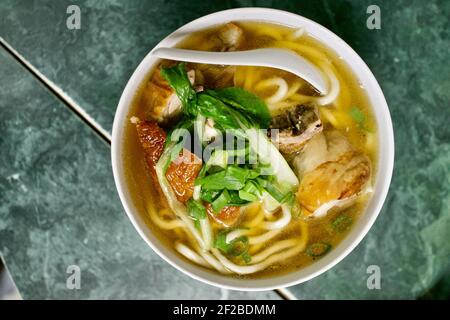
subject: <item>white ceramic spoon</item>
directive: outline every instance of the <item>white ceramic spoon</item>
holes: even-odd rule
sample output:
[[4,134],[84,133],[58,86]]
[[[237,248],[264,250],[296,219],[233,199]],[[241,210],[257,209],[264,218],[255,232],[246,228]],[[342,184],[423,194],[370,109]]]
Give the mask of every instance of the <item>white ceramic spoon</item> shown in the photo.
[[173,48],[157,48],[151,53],[159,58],[196,63],[202,63],[220,65],[260,66],[278,68],[290,72],[307,81],[323,95],[328,92],[326,79],[320,70],[310,62],[304,58],[289,50],[281,49],[276,49],[266,48],[242,51],[226,52],[213,52],[192,50]]

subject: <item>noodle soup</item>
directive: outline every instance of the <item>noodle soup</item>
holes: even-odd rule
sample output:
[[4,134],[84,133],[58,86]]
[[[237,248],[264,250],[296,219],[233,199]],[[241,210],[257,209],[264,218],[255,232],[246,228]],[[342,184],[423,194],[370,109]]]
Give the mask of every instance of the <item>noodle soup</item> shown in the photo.
[[[348,67],[335,53],[311,37],[301,28],[295,29],[267,23],[237,21],[191,34],[178,45],[182,48],[211,51],[229,51],[262,48],[279,48],[292,50],[310,61],[323,71],[329,82],[329,91],[322,96],[304,80],[284,71],[262,67],[219,66],[163,61],[148,76],[136,94],[129,113],[125,134],[124,164],[130,192],[148,226],[164,243],[181,257],[209,271],[240,278],[260,278],[297,270],[315,262],[331,252],[347,234],[364,210],[370,197],[377,166],[378,141],[377,128],[366,93]],[[204,156],[206,149],[231,132],[244,140],[241,148],[221,146]],[[174,133],[182,129],[192,135],[191,143],[180,141]],[[265,153],[254,146],[262,144],[270,151]],[[242,163],[237,162],[238,154],[243,159]],[[256,160],[249,162],[252,154]]]

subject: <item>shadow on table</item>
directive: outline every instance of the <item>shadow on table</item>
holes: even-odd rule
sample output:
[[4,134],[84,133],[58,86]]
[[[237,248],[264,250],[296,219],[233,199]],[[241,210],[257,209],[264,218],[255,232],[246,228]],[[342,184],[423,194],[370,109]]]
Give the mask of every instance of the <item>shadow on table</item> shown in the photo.
[[420,297],[419,296],[419,300],[450,300],[450,269],[437,283],[424,294]]

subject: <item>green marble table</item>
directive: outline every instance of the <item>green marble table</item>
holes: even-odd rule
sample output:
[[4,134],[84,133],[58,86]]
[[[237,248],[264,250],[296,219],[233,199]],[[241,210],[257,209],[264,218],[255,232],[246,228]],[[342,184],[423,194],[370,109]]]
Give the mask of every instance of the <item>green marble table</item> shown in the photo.
[[[330,271],[308,282],[286,289],[298,299],[400,299],[435,298],[446,299],[450,297],[450,128],[450,1],[376,1],[381,10],[381,30],[366,29],[367,9],[372,1],[160,1],[0,1],[0,37],[32,66],[52,82],[106,130],[110,132],[115,109],[121,92],[133,70],[148,51],[163,37],[186,22],[211,12],[234,7],[254,6],[279,8],[303,15],[331,29],[351,45],[367,63],[379,81],[387,98],[394,124],[396,148],[394,177],[386,203],[375,225],[357,249]],[[108,145],[14,57],[0,47],[0,252],[20,292],[25,299],[129,298],[144,299],[169,298],[192,299],[228,298],[241,299],[279,299],[276,292],[248,293],[220,290],[190,279],[165,263],[140,239],[124,213],[113,184]],[[82,271],[81,290],[67,290],[67,266],[79,265]],[[68,30],[66,9],[71,3],[81,7],[81,30]],[[366,285],[368,265],[379,265],[381,272],[381,290],[369,290]]]

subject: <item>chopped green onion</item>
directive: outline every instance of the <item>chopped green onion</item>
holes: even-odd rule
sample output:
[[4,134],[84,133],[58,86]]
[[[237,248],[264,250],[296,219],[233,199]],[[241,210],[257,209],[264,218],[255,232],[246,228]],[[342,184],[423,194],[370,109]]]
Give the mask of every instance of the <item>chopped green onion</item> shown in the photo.
[[240,190],[244,186],[244,182],[242,178],[237,176],[227,174],[227,170],[223,170],[218,172],[214,173],[200,179],[196,179],[195,184],[203,185],[202,186],[203,189],[216,190],[221,190],[225,189],[232,190]]
[[222,192],[211,204],[213,209],[216,214],[220,212],[230,201],[230,196],[227,190],[226,189],[222,191]]
[[241,256],[245,263],[247,264],[251,262],[251,257],[248,252],[245,252],[241,254]]
[[295,203],[295,194],[292,192],[287,192],[284,196],[282,202],[282,203],[286,203],[288,206],[292,207]]
[[247,182],[243,189],[239,190],[239,197],[244,200],[252,202],[260,199],[262,194],[261,190],[257,184],[253,181],[249,180],[251,181],[247,181]]
[[229,243],[226,242],[226,238],[229,230],[224,230],[218,233],[213,246],[229,256],[234,257],[241,257],[245,263],[249,263],[252,259],[248,253],[249,245],[248,236],[242,236],[234,239]]
[[233,190],[231,190],[229,191],[230,199],[227,205],[230,206],[241,206],[247,204],[249,201],[246,200],[241,198],[239,195],[239,191]]
[[284,194],[272,183],[267,180],[261,178],[257,178],[257,181],[261,187],[262,187],[276,200],[280,203],[283,203],[284,197],[285,199],[285,194]]
[[248,181],[242,190],[243,190],[254,195],[258,197],[260,197],[263,190],[255,181],[249,180],[251,181]]
[[250,193],[243,190],[239,190],[239,197],[244,200],[251,202],[257,201],[259,199],[255,195]]
[[349,114],[353,120],[357,123],[357,126],[362,130],[364,130],[370,132],[372,131],[367,127],[367,119],[365,115],[358,107],[354,106],[350,109]]
[[213,202],[220,194],[222,192],[215,190],[208,190],[202,189],[201,192],[200,198],[204,201],[208,202],[209,203]]
[[221,190],[225,189],[232,190],[239,190],[243,188],[247,180],[256,178],[259,174],[258,170],[251,169],[239,167],[239,166],[232,165],[226,167],[226,169],[195,180],[195,185],[202,185],[202,188],[206,189],[215,190]]
[[332,221],[331,225],[333,229],[339,232],[343,232],[347,230],[350,226],[352,223],[352,218],[349,216],[345,214],[342,214],[333,221]]
[[218,149],[217,150],[216,149],[208,160],[206,165],[208,169],[212,166],[217,166],[223,168],[227,166],[229,155],[227,151]]
[[188,214],[194,221],[194,223],[197,229],[200,229],[200,225],[199,220],[207,218],[206,214],[206,210],[204,206],[199,202],[192,199],[190,199],[186,204]]
[[331,249],[331,245],[323,242],[318,242],[309,246],[307,250],[306,251],[307,254],[312,257],[315,258],[325,255]]
[[354,106],[350,109],[349,113],[353,120],[359,124],[357,125],[361,125],[365,122],[366,118],[364,114],[360,109],[355,106]]
[[227,244],[226,242],[226,238],[227,232],[225,231],[220,231],[217,235],[217,236],[214,243],[214,247],[219,249],[220,250],[225,253],[229,253],[228,252],[230,248],[230,244]]

